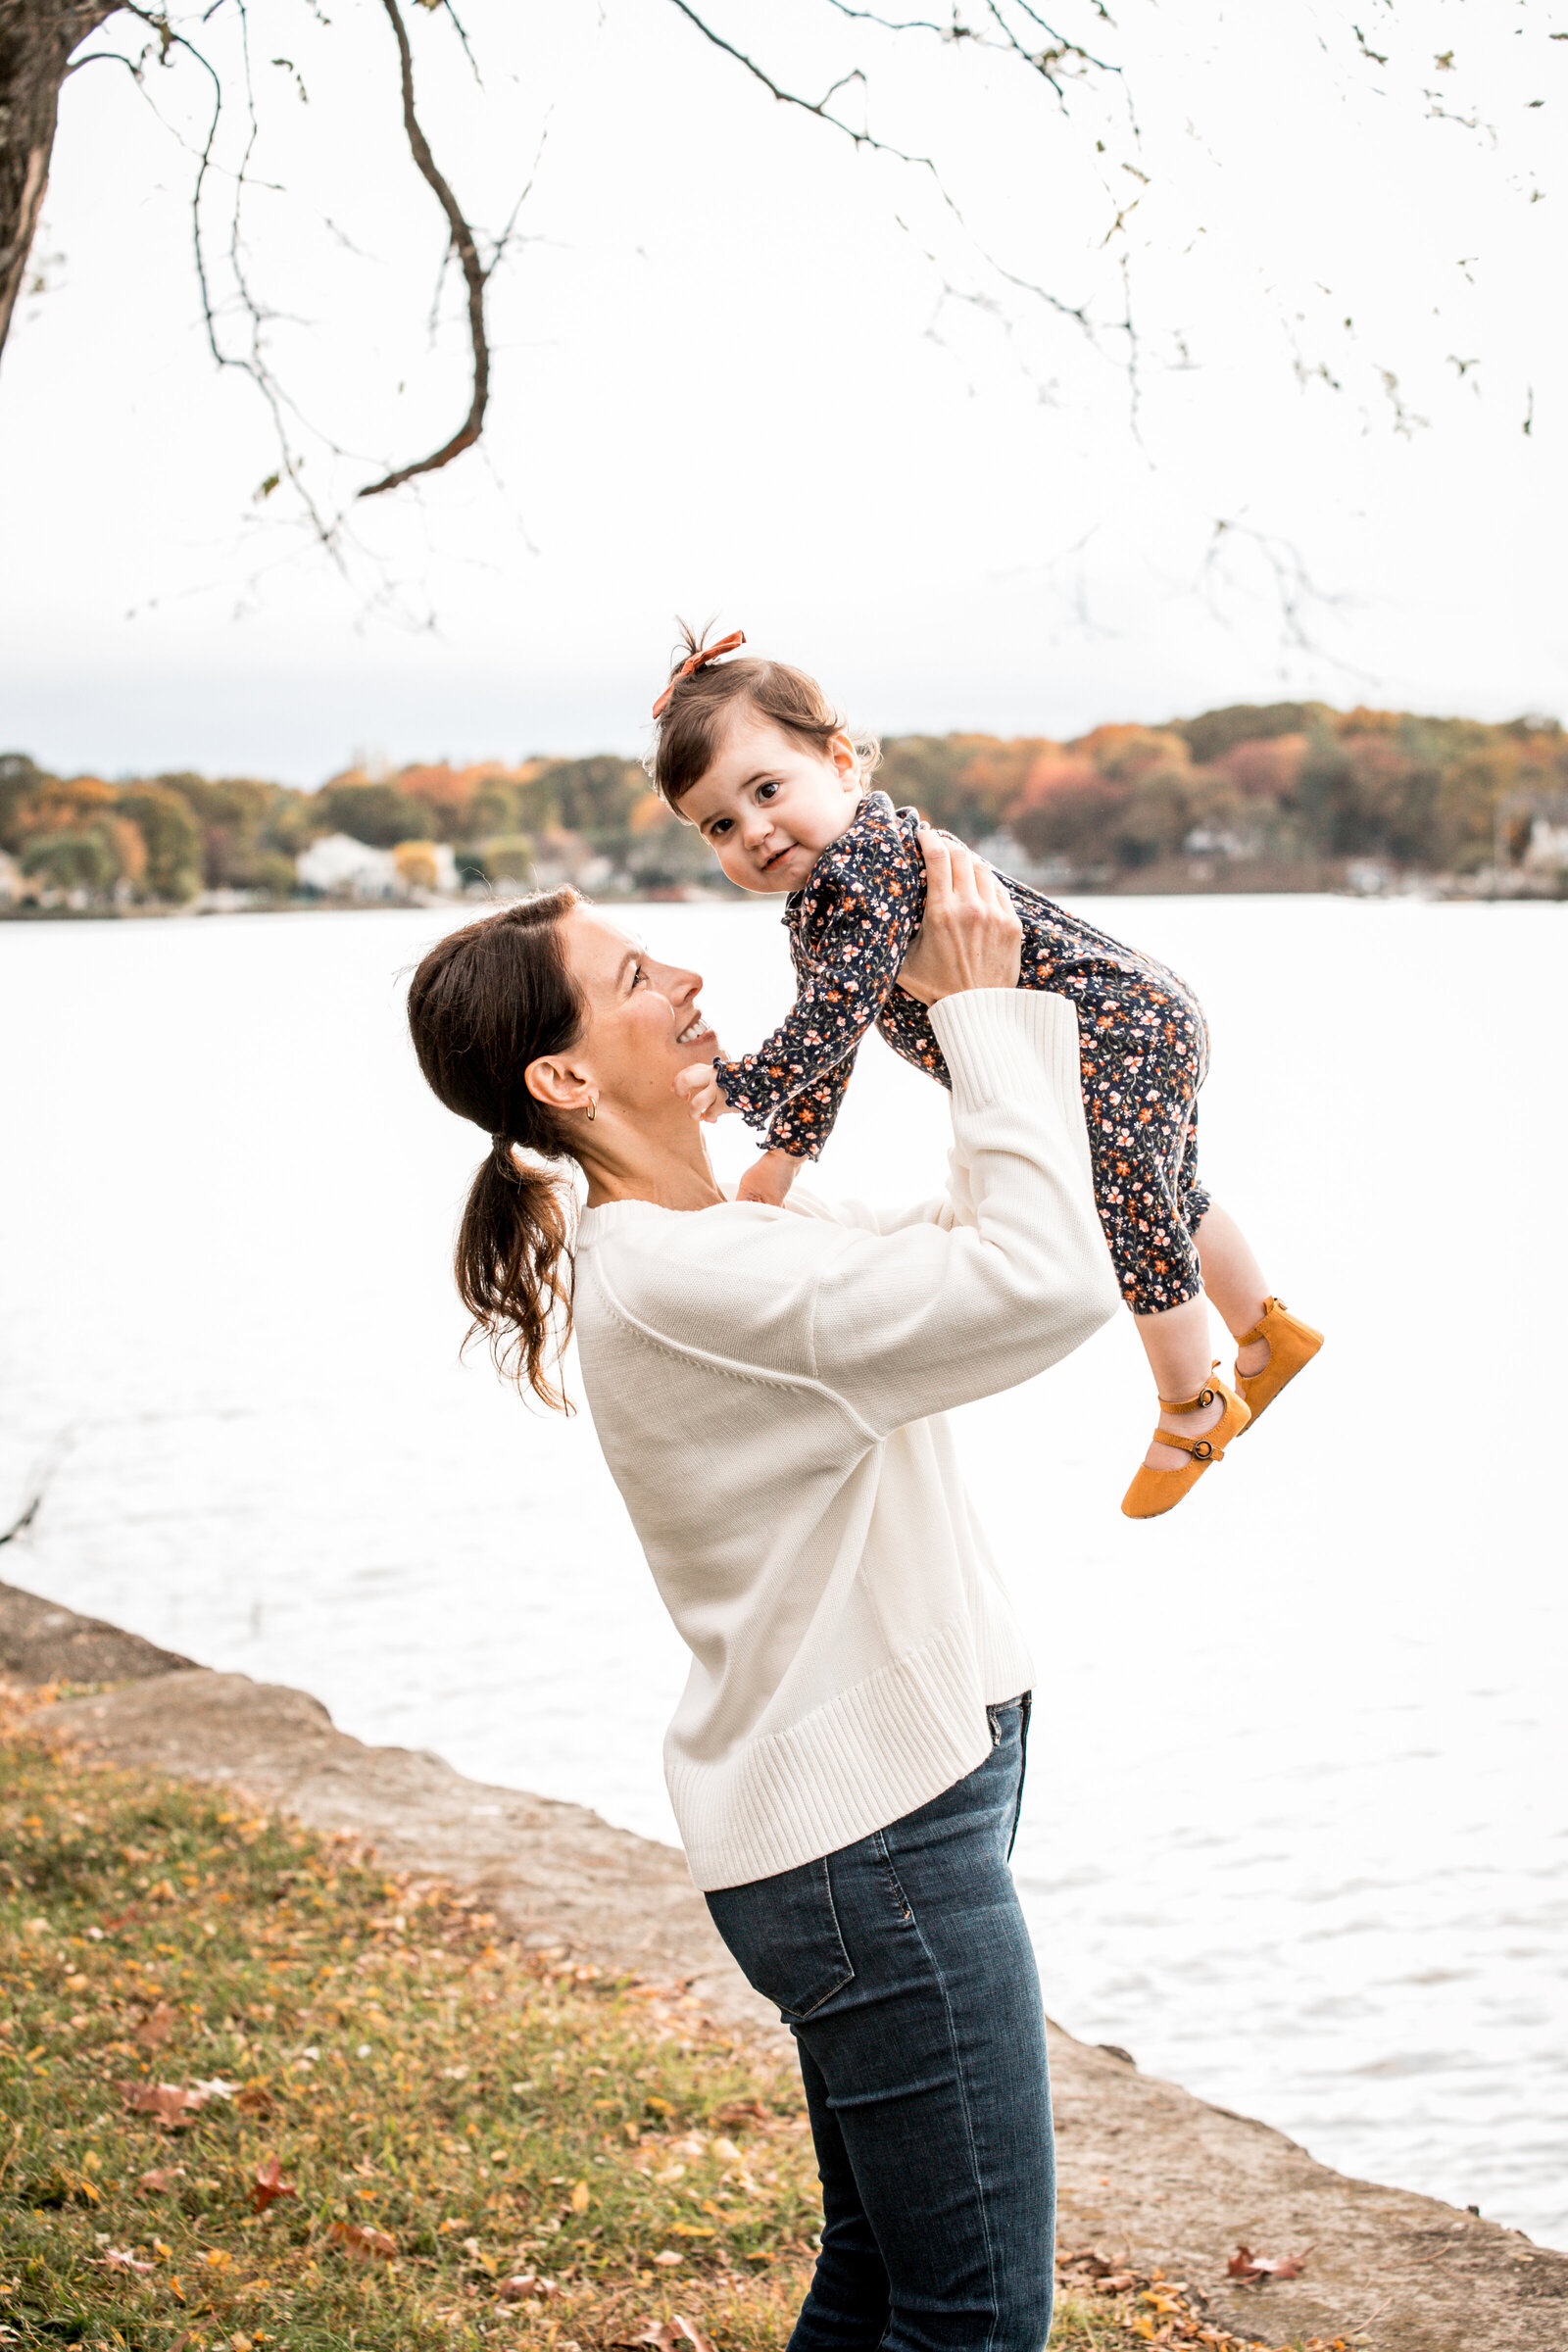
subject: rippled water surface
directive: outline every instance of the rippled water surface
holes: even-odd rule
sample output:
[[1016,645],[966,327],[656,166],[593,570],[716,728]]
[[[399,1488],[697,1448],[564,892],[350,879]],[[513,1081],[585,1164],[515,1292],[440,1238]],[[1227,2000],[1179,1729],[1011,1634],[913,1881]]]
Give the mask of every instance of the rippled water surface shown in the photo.
[[[1171,961],[1203,995],[1216,1036],[1201,1146],[1208,1181],[1255,1238],[1272,1284],[1330,1335],[1322,1360],[1178,1513],[1135,1526],[1116,1507],[1151,1422],[1141,1353],[1125,1318],[1047,1378],[959,1416],[971,1476],[1036,1650],[1038,1706],[1019,1867],[1052,2010],[1080,2034],[1127,2045],[1145,2068],[1281,2126],[1337,2167],[1429,2190],[1568,2246],[1568,1780],[1560,1334],[1568,908],[1212,899],[1102,903],[1094,918]],[[0,1521],[9,1522],[41,1465],[50,1478],[33,1536],[0,1554],[6,1576],[218,1665],[310,1687],[360,1736],[436,1748],[467,1772],[582,1800],[642,1832],[670,1837],[658,1745],[683,1668],[585,1415],[567,1424],[522,1408],[475,1359],[460,1368],[448,1247],[474,1142],[423,1093],[402,1034],[399,977],[445,922],[439,914],[367,913],[0,928],[4,1102]],[[825,1187],[906,1196],[932,1189],[946,1149],[946,1098],[871,1042],[820,1177]],[[788,1001],[783,937],[770,905],[626,909],[658,952],[700,965],[725,1042],[750,1045]],[[735,1122],[718,1131],[726,1173],[747,1156]]]

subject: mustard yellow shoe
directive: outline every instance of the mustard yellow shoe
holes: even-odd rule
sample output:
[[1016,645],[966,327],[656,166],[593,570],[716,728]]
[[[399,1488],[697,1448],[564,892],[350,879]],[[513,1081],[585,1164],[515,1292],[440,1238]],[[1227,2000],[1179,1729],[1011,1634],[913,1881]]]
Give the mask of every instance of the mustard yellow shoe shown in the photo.
[[1320,1350],[1324,1335],[1287,1311],[1283,1301],[1272,1296],[1265,1300],[1263,1315],[1256,1325],[1237,1339],[1238,1349],[1261,1339],[1267,1342],[1271,1352],[1258,1372],[1248,1377],[1236,1372],[1236,1390],[1247,1404],[1253,1423],[1295,1375]]
[[1246,1429],[1251,1416],[1247,1402],[1218,1378],[1212,1378],[1194,1397],[1184,1400],[1158,1399],[1163,1411],[1176,1414],[1199,1410],[1222,1398],[1225,1408],[1220,1421],[1198,1440],[1157,1427],[1154,1441],[1186,1452],[1190,1458],[1186,1468],[1168,1472],[1140,1465],[1121,1504],[1123,1516],[1144,1520],[1166,1512],[1182,1499],[1207,1468],[1223,1457],[1226,1446]]

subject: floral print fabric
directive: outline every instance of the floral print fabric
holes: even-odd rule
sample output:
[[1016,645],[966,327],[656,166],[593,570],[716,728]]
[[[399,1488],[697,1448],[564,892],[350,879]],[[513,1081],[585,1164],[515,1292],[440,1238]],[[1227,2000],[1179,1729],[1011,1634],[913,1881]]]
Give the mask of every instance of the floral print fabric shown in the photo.
[[[1210,1203],[1197,1174],[1197,1095],[1208,1068],[1208,1031],[1198,1000],[1174,973],[1079,920],[1023,883],[1001,875],[1025,928],[1019,986],[1061,994],[1077,1005],[1083,1092],[1098,1208],[1125,1299],[1136,1313],[1159,1313],[1198,1295],[1200,1280],[1192,1232]],[[925,868],[917,842],[918,812],[868,793],[848,830],[819,857],[804,889],[790,896],[784,916],[798,984],[791,1012],[757,1053],[712,1065],[725,1099],[776,1149],[810,1160],[819,1155],[836,1119],[859,1042],[873,1022],[900,1055],[949,1087],[952,1083],[925,1007],[897,987],[897,974],[925,908]]]

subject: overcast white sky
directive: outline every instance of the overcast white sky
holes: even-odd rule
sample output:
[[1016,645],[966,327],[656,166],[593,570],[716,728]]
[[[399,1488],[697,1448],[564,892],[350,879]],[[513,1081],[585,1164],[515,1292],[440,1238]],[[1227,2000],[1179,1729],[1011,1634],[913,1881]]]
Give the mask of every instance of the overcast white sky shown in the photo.
[[[470,216],[494,228],[533,175],[492,301],[497,368],[486,449],[412,495],[357,510],[343,576],[301,538],[286,490],[255,504],[276,449],[253,386],[207,355],[191,267],[188,200],[205,92],[200,73],[88,68],[68,84],[42,238],[48,291],[24,305],[0,375],[0,741],[66,770],[189,766],[317,783],[363,746],[398,759],[641,747],[676,612],[746,627],[755,646],[814,667],[859,721],[884,728],[1054,733],[1291,692],[1497,716],[1568,706],[1564,544],[1563,143],[1568,0],[1271,0],[1267,8],[1128,0],[1110,27],[1086,4],[1064,22],[1125,72],[1070,84],[1065,115],[1028,72],[920,33],[879,37],[818,0],[711,0],[710,21],[803,90],[863,61],[871,127],[940,159],[965,231],[926,176],[865,152],[771,100],[662,0],[469,0],[461,10],[486,81],[475,89],[447,18],[412,8],[423,116]],[[330,510],[383,466],[443,440],[466,403],[452,287],[433,347],[426,332],[443,225],[400,140],[393,39],[378,0],[337,0],[324,26],[304,0],[250,0],[262,135],[247,218],[254,283],[285,318],[270,332],[282,379],[348,459],[307,434],[306,479]],[[990,267],[986,255],[1102,321],[1098,342]],[[1136,427],[1125,368],[1123,264],[1142,348]],[[237,33],[220,15],[203,35],[235,87]],[[1298,557],[1310,580],[1296,640],[1280,597]],[[220,295],[226,184],[208,212]]]

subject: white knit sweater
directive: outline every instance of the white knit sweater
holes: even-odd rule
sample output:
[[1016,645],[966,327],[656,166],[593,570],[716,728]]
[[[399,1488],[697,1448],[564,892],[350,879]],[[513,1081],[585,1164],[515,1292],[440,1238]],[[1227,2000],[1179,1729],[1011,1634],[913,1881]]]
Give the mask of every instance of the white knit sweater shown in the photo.
[[959,1477],[945,1410],[1022,1382],[1081,1345],[1118,1306],[1118,1290],[1093,1200],[1073,1006],[1048,992],[975,991],[940,1002],[931,1017],[953,1078],[954,1146],[947,1193],[917,1207],[881,1212],[792,1196],[788,1209],[733,1201],[683,1214],[629,1200],[584,1211],[577,1240],[575,1317],[583,1380],[599,1439],[693,1666],[664,1745],[668,1788],[695,1881],[705,1890],[769,1876],[840,1848],[928,1801],[980,1763],[990,1746],[985,1708],[1029,1687],[1030,1660]]

